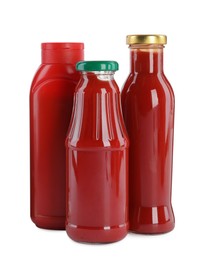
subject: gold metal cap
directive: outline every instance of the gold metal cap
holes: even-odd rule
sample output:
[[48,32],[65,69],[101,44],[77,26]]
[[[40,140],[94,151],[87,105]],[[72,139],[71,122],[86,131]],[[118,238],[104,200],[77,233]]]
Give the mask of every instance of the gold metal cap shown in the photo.
[[166,44],[167,42],[167,36],[165,35],[159,35],[155,34],[151,35],[139,34],[141,35],[127,35],[126,39],[126,43],[130,45],[137,44]]

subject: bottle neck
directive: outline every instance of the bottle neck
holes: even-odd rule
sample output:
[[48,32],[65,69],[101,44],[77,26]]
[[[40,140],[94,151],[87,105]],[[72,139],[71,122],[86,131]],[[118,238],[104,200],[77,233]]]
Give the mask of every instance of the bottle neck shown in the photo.
[[114,71],[95,71],[87,72],[86,71],[82,72],[82,74],[84,79],[88,79],[92,78],[97,79],[101,81],[109,81],[114,80]]
[[63,49],[59,50],[42,50],[42,63],[47,64],[61,64],[72,64],[74,65],[79,61],[84,59],[84,51],[82,50],[74,50]]
[[163,45],[134,45],[130,47],[130,66],[131,72],[144,73],[162,73],[163,71]]
[[79,61],[84,59],[84,44],[82,43],[42,43],[42,63],[47,64],[72,64],[74,65]]

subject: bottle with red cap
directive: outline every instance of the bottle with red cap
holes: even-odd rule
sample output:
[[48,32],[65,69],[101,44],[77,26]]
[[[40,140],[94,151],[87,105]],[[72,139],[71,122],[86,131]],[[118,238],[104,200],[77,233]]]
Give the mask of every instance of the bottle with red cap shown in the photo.
[[68,127],[70,121],[73,103],[73,97],[75,88],[80,78],[80,73],[76,71],[75,64],[84,58],[84,43],[42,43],[42,63],[35,75],[31,86],[30,95],[30,164],[31,186],[31,219],[39,228],[56,229],[65,229],[65,177],[66,166],[65,159],[65,148],[64,144]]

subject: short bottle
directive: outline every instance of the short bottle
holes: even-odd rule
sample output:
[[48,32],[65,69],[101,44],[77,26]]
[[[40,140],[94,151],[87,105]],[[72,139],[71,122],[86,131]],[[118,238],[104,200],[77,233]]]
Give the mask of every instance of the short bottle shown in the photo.
[[73,102],[73,98],[75,87],[80,78],[80,73],[76,71],[75,66],[78,61],[84,59],[84,47],[83,43],[42,43],[42,63],[34,77],[30,92],[30,163],[31,185],[31,219],[39,228],[56,229],[65,229],[65,224],[66,198],[65,200],[66,171],[65,140],[71,116]]
[[173,136],[174,130],[174,94],[171,86],[164,74],[163,67],[163,49],[168,37],[164,35],[127,35],[127,44],[129,44],[131,65],[130,73],[122,91],[122,107],[125,122],[130,141],[129,174],[129,214],[130,230],[139,233],[147,233],[152,234],[163,233],[173,230],[175,221],[171,201],[172,179]]
[[128,229],[128,149],[129,143],[125,128],[121,110],[120,97],[120,93],[117,85],[114,79],[114,73],[118,68],[118,63],[113,61],[86,61],[77,63],[77,70],[82,72],[82,77],[76,89],[73,110],[73,114],[66,141],[67,167],[67,191],[66,230],[70,238],[76,241],[85,242],[105,243],[118,241],[126,236]]

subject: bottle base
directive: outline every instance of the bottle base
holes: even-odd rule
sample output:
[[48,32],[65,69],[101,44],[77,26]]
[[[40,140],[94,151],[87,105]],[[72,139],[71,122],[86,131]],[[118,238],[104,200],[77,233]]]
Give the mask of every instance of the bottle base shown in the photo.
[[58,230],[65,230],[65,216],[63,217],[54,217],[42,216],[39,216],[35,217],[31,217],[31,218],[35,225],[39,228],[45,229]]
[[73,240],[77,242],[94,243],[111,243],[116,242],[123,239],[127,234],[128,232],[128,222],[124,224],[119,226],[113,227],[105,227],[101,228],[91,227],[93,228],[86,227],[82,227],[69,224],[66,227],[66,231],[69,237]]
[[152,235],[157,234],[162,234],[170,232],[174,229],[175,225],[174,223],[167,223],[165,224],[161,224],[139,225],[141,226],[134,228],[136,227],[130,227],[129,231],[133,233],[142,234]]
[[171,206],[159,206],[157,207],[139,207],[139,209],[130,216],[130,228],[129,228],[131,232],[143,234],[160,234],[169,232],[173,230],[175,226],[175,221],[173,211]]

